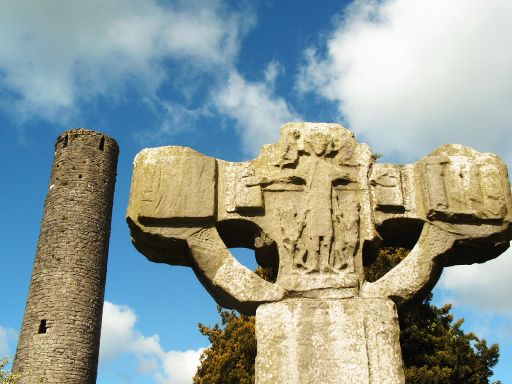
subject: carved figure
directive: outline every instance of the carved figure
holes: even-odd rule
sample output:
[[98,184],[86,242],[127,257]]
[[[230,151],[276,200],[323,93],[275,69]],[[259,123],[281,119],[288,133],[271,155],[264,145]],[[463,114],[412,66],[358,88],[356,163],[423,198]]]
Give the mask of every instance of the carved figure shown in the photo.
[[[433,287],[444,266],[485,261],[496,257],[506,249],[512,236],[512,198],[505,165],[497,156],[477,152],[464,146],[446,145],[412,165],[376,164],[368,146],[356,142],[352,133],[338,124],[290,123],[282,126],[280,142],[263,147],[257,159],[244,163],[232,163],[203,156],[189,148],[167,147],[144,150],[136,156],[128,215],[134,245],[150,260],[192,267],[199,279],[220,305],[248,314],[256,314],[257,357],[256,380],[257,384],[302,383],[404,383],[396,307]],[[375,283],[365,281],[363,267],[366,255],[383,241],[397,238],[415,245],[407,258]],[[271,285],[237,262],[226,248],[236,246],[254,248],[259,265],[278,267],[277,281]]]

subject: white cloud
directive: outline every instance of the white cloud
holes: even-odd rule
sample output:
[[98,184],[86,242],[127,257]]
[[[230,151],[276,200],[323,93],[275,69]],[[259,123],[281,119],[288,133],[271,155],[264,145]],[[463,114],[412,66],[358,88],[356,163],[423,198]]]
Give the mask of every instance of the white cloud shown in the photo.
[[13,344],[17,337],[17,333],[14,329],[0,326],[0,357],[10,356],[13,355]]
[[198,350],[176,351],[170,351],[165,354],[163,366],[165,374],[163,376],[159,376],[159,383],[164,384],[189,384],[193,381],[191,379],[196,371],[199,363],[199,359],[203,349]]
[[187,108],[185,105],[165,100],[156,100],[148,100],[147,104],[150,108],[154,108],[155,115],[160,115],[159,121],[156,127],[140,130],[132,133],[132,135],[139,144],[144,145],[149,145],[156,142],[163,142],[166,138],[185,131],[191,131],[195,129],[197,121],[201,118],[208,117],[212,115],[208,105],[204,106],[200,106],[194,109]]
[[242,138],[242,142],[245,152],[254,156],[262,145],[275,142],[279,135],[279,129],[282,124],[300,119],[283,98],[276,95],[274,91],[275,80],[283,68],[276,62],[271,62],[264,72],[264,80],[257,82],[247,82],[235,69],[230,73],[227,82],[214,92],[212,98],[218,110],[222,113],[234,119]]
[[438,284],[438,286],[444,290],[443,295],[451,302],[456,305],[485,313],[488,312],[505,315],[512,317],[512,280],[510,276],[512,269],[512,251],[510,249],[496,259],[480,264],[457,266],[445,268]]
[[404,159],[413,160],[441,144],[448,142],[462,143],[483,151],[495,151],[512,159],[509,145],[512,140],[512,31],[512,3],[508,0],[469,0],[462,2],[451,0],[434,0],[426,2],[422,0],[356,0],[336,22],[335,31],[327,38],[325,55],[312,48],[305,51],[306,63],[298,78],[299,90],[313,92],[338,104],[340,113],[355,131],[364,134],[364,139],[370,141],[375,150],[389,155],[401,153]]
[[143,336],[136,328],[137,317],[134,311],[127,306],[117,305],[106,301],[104,305],[100,351],[100,364],[105,364],[123,354],[130,354],[136,357],[138,361],[138,372],[142,374],[151,374],[156,382],[163,384],[190,384],[197,368],[203,348],[197,350],[177,351],[166,351],[161,347],[159,335]]
[[163,354],[158,335],[154,335],[147,337],[143,336],[135,329],[136,317],[134,312],[131,308],[114,304],[107,301],[104,304],[102,327],[102,334],[100,352],[100,357],[102,361],[114,358],[120,354],[125,352],[134,353],[142,355],[158,355]]
[[[271,62],[266,69],[261,82],[250,83],[235,69],[242,37],[255,25],[256,18],[249,5],[230,7],[221,0],[176,0],[164,3],[154,0],[95,0],[83,2],[21,0],[3,3],[0,18],[0,87],[4,97],[0,101],[0,108],[11,112],[12,116],[23,123],[25,118],[36,117],[66,123],[77,118],[83,101],[94,101],[100,95],[111,101],[124,100],[127,89],[136,89],[139,97],[152,112],[157,122],[133,135],[140,143],[147,145],[149,141],[158,141],[185,129],[191,129],[200,118],[216,117],[220,114],[235,119],[245,150],[253,155],[261,144],[276,141],[280,124],[296,118],[285,101],[275,95],[273,87],[277,78],[285,70],[278,62]],[[198,94],[204,95],[199,102],[189,103]]]
[[276,79],[278,78],[278,76],[284,73],[284,68],[278,61],[274,60],[269,63],[266,68],[264,72],[264,76],[265,82],[266,83],[271,86],[274,87]]
[[153,94],[169,75],[165,70],[165,60],[187,60],[188,71],[194,69],[206,71],[231,61],[237,54],[241,35],[255,22],[249,13],[227,11],[220,1],[177,1],[164,5],[156,0],[121,0],[73,2],[53,0],[43,2],[35,0],[3,1],[0,20],[0,87],[9,91],[10,102],[3,100],[3,105],[51,119],[66,113],[72,112],[78,102],[99,95],[116,98],[122,96],[122,90],[128,85],[135,85],[143,92]]

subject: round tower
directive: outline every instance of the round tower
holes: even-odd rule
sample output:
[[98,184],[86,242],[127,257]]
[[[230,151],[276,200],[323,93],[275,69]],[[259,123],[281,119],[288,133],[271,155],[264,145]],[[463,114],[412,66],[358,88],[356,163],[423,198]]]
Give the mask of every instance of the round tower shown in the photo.
[[55,147],[55,155],[36,255],[22,327],[12,371],[21,376],[21,383],[96,383],[97,369],[112,209],[118,153],[118,146],[115,140],[98,132],[84,129],[72,129],[58,137]]

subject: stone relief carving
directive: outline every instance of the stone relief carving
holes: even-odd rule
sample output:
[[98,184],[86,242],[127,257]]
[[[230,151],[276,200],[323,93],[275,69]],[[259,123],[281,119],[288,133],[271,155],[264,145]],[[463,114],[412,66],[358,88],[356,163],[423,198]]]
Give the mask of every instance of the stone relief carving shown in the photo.
[[[136,157],[128,215],[134,245],[151,260],[192,267],[198,277],[219,304],[249,314],[256,314],[258,348],[256,383],[403,383],[403,374],[395,307],[429,290],[436,282],[444,266],[487,261],[503,252],[512,236],[512,199],[505,165],[497,156],[478,152],[459,145],[445,145],[412,165],[377,164],[368,146],[357,142],[351,132],[336,124],[308,123],[289,123],[282,127],[280,141],[263,147],[258,158],[244,163],[233,163],[204,156],[188,148],[167,147],[144,150]],[[414,247],[406,259],[380,279],[370,283],[364,279],[363,260],[365,250],[391,237],[409,240]],[[278,266],[277,280],[273,284],[263,280],[237,262],[224,243],[255,248],[259,261]]]

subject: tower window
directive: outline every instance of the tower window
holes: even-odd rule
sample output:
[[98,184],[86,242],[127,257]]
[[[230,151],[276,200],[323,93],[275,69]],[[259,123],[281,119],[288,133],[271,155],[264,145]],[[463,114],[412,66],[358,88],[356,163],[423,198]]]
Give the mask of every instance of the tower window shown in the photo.
[[102,151],[104,150],[105,138],[106,137],[102,136],[100,142],[99,146],[99,150]]
[[47,330],[46,319],[42,319],[44,320],[41,320],[39,325],[38,334],[42,334],[46,333]]

